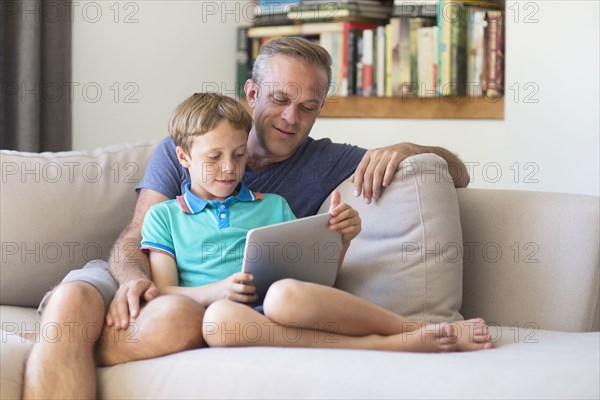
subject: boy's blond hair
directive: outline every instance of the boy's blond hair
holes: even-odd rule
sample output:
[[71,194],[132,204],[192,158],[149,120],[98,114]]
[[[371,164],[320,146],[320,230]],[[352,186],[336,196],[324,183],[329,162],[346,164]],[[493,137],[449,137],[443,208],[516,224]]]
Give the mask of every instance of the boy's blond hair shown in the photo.
[[223,120],[227,121],[236,129],[243,130],[248,133],[251,130],[253,121],[252,118],[246,110],[239,102],[232,98],[216,93],[195,93],[177,106],[173,113],[169,122],[169,132],[176,145],[181,147],[188,154],[194,137],[205,134],[215,128],[217,124]]

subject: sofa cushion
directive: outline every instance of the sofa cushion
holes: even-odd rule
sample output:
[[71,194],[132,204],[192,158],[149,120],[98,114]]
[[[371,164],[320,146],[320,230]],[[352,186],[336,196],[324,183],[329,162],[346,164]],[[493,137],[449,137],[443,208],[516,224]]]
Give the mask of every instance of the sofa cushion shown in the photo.
[[[340,185],[341,199],[359,211],[362,221],[362,231],[352,242],[335,286],[409,318],[436,322],[463,319],[459,312],[462,299],[462,236],[456,191],[448,175],[446,162],[435,154],[422,154],[405,159],[400,166],[392,182],[377,201],[369,205],[353,195],[353,186],[349,180]],[[328,212],[330,197],[322,205],[320,212]]]
[[10,151],[0,151],[2,189],[0,193],[0,218],[2,222],[0,230],[2,256],[0,262],[0,303],[10,305],[37,306],[46,291],[58,283],[72,269],[80,268],[88,261],[94,259],[107,259],[112,245],[129,220],[136,202],[135,185],[143,176],[147,161],[157,142],[146,142],[142,144],[117,145],[91,151],[76,151],[53,153],[29,153]]
[[573,333],[527,330],[510,327],[498,327],[490,330],[496,349],[486,351],[437,354],[330,349],[267,348],[263,347],[200,349],[149,360],[127,363],[108,368],[99,368],[99,399],[157,399],[161,398],[182,399],[327,399],[479,399],[483,398],[504,399],[597,399],[600,393],[598,378],[600,371],[600,333]]

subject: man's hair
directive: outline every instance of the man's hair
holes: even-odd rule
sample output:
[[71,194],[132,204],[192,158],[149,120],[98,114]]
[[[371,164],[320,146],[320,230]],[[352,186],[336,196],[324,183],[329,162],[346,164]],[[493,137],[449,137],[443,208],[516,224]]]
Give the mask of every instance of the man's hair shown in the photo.
[[252,79],[258,84],[262,84],[265,77],[265,70],[268,62],[273,56],[282,55],[294,58],[298,60],[324,69],[327,75],[327,87],[328,89],[332,78],[332,73],[331,69],[332,61],[331,57],[327,51],[319,45],[301,37],[281,37],[263,44],[255,61],[252,73]]
[[224,120],[228,122],[236,129],[242,130],[248,133],[252,127],[252,118],[246,110],[239,102],[232,98],[216,93],[195,93],[179,104],[174,111],[169,122],[169,132],[176,145],[181,147],[188,154],[194,137],[205,134],[215,128],[220,121]]

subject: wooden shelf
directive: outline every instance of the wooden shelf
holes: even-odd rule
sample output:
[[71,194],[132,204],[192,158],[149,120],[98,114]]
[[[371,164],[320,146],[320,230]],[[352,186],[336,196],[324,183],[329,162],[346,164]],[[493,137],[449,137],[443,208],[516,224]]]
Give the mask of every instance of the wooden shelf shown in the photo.
[[368,97],[353,96],[349,97],[328,97],[320,115],[321,118],[394,118],[417,119],[489,119],[500,120],[504,119],[504,98],[468,97],[432,97],[428,98],[410,97],[403,98],[397,97]]

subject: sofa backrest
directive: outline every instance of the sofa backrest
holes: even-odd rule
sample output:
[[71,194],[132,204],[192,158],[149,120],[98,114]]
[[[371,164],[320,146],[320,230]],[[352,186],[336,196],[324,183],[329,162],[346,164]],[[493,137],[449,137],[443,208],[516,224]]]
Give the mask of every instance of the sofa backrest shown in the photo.
[[0,304],[37,307],[46,291],[58,283],[70,270],[80,268],[88,261],[96,258],[107,259],[112,245],[131,217],[136,199],[135,187],[143,176],[147,162],[157,142],[147,142],[138,144],[110,146],[92,151],[74,151],[54,153],[29,153],[0,150],[1,178],[0,203],[0,233],[1,249],[0,272]]
[[[424,210],[425,222],[446,227],[435,251],[416,247],[417,241],[377,243],[377,238],[390,236],[394,228],[394,218],[401,218],[407,208],[419,205],[393,201],[395,189],[387,191],[391,198],[379,203],[388,208],[380,219],[373,219],[375,207],[367,207],[359,201],[353,203],[364,216],[362,238],[352,245],[346,261],[355,268],[340,281],[339,285],[357,294],[371,293],[371,300],[383,303],[391,298],[379,292],[381,280],[391,281],[386,274],[394,271],[394,262],[410,262],[411,257],[421,257],[437,273],[436,266],[447,270],[441,283],[429,288],[441,288],[436,298],[437,315],[454,308],[462,295],[461,313],[466,318],[480,316],[492,324],[525,328],[576,331],[599,330],[600,252],[598,196],[500,190],[462,189],[454,192],[441,185],[432,200],[438,199],[439,209]],[[158,142],[111,146],[97,150],[38,154],[0,150],[1,177],[0,188],[0,304],[36,307],[46,291],[58,283],[70,270],[82,267],[87,261],[97,258],[107,259],[112,245],[129,220],[136,200],[135,187],[142,177],[147,161]],[[396,246],[396,252],[386,253],[386,264],[379,273],[364,274],[359,268],[372,266],[376,256]],[[394,304],[392,308],[414,315],[433,310],[431,304],[422,304],[422,308],[411,308],[413,304]],[[462,226],[463,258],[457,259],[456,251]],[[345,201],[351,194],[351,184],[347,181],[341,185]],[[395,286],[396,301],[400,303],[407,293]],[[365,251],[358,245],[363,238],[365,243],[375,246]],[[463,272],[463,283],[456,282],[457,271]],[[460,209],[460,226],[457,226],[457,202]],[[410,276],[426,275],[423,270]],[[327,200],[322,209],[327,211]]]
[[596,196],[526,191],[471,189],[458,189],[464,247],[464,287],[462,312],[465,317],[484,316],[489,323],[530,329],[533,333],[537,328],[564,331],[598,331],[600,310],[599,302],[600,280],[600,199]]

